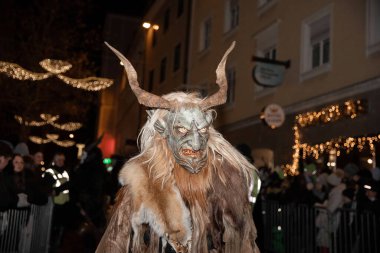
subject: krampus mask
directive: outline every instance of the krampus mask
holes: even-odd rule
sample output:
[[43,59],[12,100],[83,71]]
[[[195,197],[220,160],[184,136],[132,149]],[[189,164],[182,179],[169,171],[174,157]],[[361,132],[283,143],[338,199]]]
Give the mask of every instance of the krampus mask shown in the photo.
[[141,89],[137,80],[137,74],[134,68],[131,64],[121,53],[111,46],[107,44],[111,49],[119,58],[122,62],[128,75],[128,79],[131,87],[138,99],[139,103],[151,108],[167,109],[170,113],[166,115],[165,120],[157,120],[154,125],[156,130],[165,138],[167,139],[167,143],[172,152],[177,163],[187,170],[192,173],[197,173],[205,166],[207,159],[207,143],[209,135],[209,128],[213,119],[213,111],[208,108],[226,103],[227,93],[227,81],[225,73],[225,67],[228,54],[234,49],[235,43],[234,41],[226,52],[218,66],[216,72],[217,78],[216,82],[219,87],[218,92],[202,101],[198,104],[184,104],[179,101],[169,101],[164,98],[147,92]]

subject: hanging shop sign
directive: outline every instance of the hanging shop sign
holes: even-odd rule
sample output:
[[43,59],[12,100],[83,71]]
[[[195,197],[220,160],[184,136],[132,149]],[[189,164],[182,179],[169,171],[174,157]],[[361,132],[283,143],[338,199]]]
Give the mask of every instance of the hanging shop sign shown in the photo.
[[262,115],[261,113],[261,118],[267,125],[273,129],[280,127],[284,123],[285,119],[285,115],[284,111],[281,106],[280,106],[276,104],[268,104],[263,110]]
[[276,87],[280,85],[283,81],[286,67],[288,69],[290,65],[290,61],[283,62],[259,57],[253,57],[253,60],[256,61],[256,65],[252,71],[252,78],[258,85],[266,87]]

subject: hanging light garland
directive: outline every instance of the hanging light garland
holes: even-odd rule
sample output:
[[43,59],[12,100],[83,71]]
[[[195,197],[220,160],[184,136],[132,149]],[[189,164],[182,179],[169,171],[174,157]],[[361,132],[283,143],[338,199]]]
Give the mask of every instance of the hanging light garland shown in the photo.
[[340,157],[340,150],[345,150],[347,154],[352,151],[354,147],[357,147],[359,151],[362,151],[366,145],[368,145],[372,156],[375,156],[375,149],[374,142],[380,141],[380,135],[365,137],[349,137],[347,138],[341,137],[327,141],[323,143],[312,145],[305,143],[301,143],[299,128],[311,126],[319,124],[326,124],[340,119],[347,118],[354,119],[359,115],[365,113],[367,109],[367,105],[365,100],[348,100],[341,105],[337,104],[328,106],[319,111],[309,112],[297,115],[295,119],[295,124],[293,128],[294,132],[293,158],[292,164],[287,164],[281,167],[286,175],[295,175],[299,174],[298,167],[300,159],[300,152],[302,149],[302,159],[304,159],[308,156],[312,156],[317,160],[321,154],[327,151],[336,150],[336,155]]
[[73,87],[80,89],[84,89],[90,91],[98,91],[106,88],[112,85],[112,81],[108,79],[105,78],[91,77],[80,79],[75,79],[67,77],[63,75],[57,75],[57,77]]
[[62,147],[70,147],[75,145],[76,144],[74,141],[68,140],[62,140],[64,141],[58,140],[59,136],[60,135],[54,134],[46,134],[46,139],[40,137],[34,136],[30,136],[29,139],[31,141],[34,143],[39,144],[44,144],[52,142]]
[[21,80],[32,80],[34,81],[46,79],[53,75],[50,73],[37,73],[29,71],[23,68],[17,64],[5,62],[0,61],[0,72],[5,74],[10,77],[14,79]]
[[40,66],[49,72],[55,74],[60,74],[65,72],[72,68],[72,66],[69,62],[60,60],[47,59],[43,59],[39,64],[42,65]]
[[65,83],[73,87],[89,91],[98,91],[109,87],[113,84],[113,80],[105,78],[95,77],[89,77],[80,79],[76,79],[61,75],[71,69],[72,65],[67,61],[48,59],[44,59],[39,63],[43,69],[45,69],[48,73],[38,73],[32,72],[23,68],[17,64],[13,63],[6,62],[0,61],[0,73],[5,73],[9,77],[19,80],[32,80],[34,81],[46,79],[52,76],[56,76]]
[[49,124],[58,129],[66,131],[71,131],[69,132],[75,131],[81,128],[83,124],[76,122],[68,122],[63,124],[59,124],[55,122],[59,119],[59,115],[44,114],[40,114],[40,116],[43,121],[28,121],[24,120],[21,116],[17,115],[14,116],[17,121],[21,124],[23,124],[27,126],[43,126]]
[[341,104],[337,104],[328,106],[318,111],[308,112],[302,114],[296,115],[296,123],[301,127],[306,127],[315,125],[320,124],[333,122],[340,119],[345,118],[351,118],[351,119],[355,118],[359,115],[365,113],[367,105],[365,100],[349,100]]

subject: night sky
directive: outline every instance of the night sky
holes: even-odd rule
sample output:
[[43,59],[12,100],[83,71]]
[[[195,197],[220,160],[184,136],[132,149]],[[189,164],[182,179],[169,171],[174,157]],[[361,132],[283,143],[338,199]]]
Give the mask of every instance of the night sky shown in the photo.
[[[101,55],[104,44],[103,36],[104,32],[103,28],[106,15],[112,13],[139,18],[144,15],[152,0],[141,1],[93,0],[72,0],[68,1],[56,0],[0,0],[0,29],[3,33],[0,37],[0,61],[16,63],[29,70],[36,72],[44,72],[38,63],[42,60],[48,58],[68,61],[74,66],[68,72],[68,76],[78,78],[100,75]],[[62,138],[67,139],[68,133],[60,132],[55,129],[22,127],[14,119],[14,115],[21,115],[30,120],[38,119],[41,113],[58,114],[63,122],[82,122],[85,126],[77,133],[76,142],[88,143],[94,140],[96,133],[97,116],[99,104],[99,92],[93,93],[76,89],[64,84],[56,78],[52,78],[42,81],[25,81],[15,80],[0,73],[0,88],[2,92],[0,103],[0,139],[8,140],[15,145],[21,141],[27,141],[32,153],[37,149],[52,150],[57,148],[54,144],[38,145],[33,144],[28,141],[28,135],[43,135],[48,132],[56,131]]]

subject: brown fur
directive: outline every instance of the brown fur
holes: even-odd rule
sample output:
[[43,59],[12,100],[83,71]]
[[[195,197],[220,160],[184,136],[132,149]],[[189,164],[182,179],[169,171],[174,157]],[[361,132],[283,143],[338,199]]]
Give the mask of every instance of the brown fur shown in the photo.
[[[154,253],[158,252],[159,237],[166,239],[177,252],[192,253],[205,253],[209,252],[238,253],[242,252],[253,253],[259,252],[255,244],[256,231],[251,214],[251,209],[248,199],[248,190],[247,181],[244,172],[231,165],[226,161],[219,159],[210,160],[207,166],[199,174],[192,174],[175,163],[169,175],[158,177],[154,170],[159,168],[160,162],[156,162],[154,167],[150,167],[145,158],[141,156],[126,164],[120,175],[121,180],[125,185],[122,189],[114,214],[99,246],[97,252],[117,253],[122,252],[129,252],[129,239],[133,229],[134,235],[132,244],[133,252],[145,252]],[[150,245],[145,245],[143,238],[147,228],[151,236]],[[208,247],[211,241],[212,249]],[[191,239],[191,249],[189,245]]]

